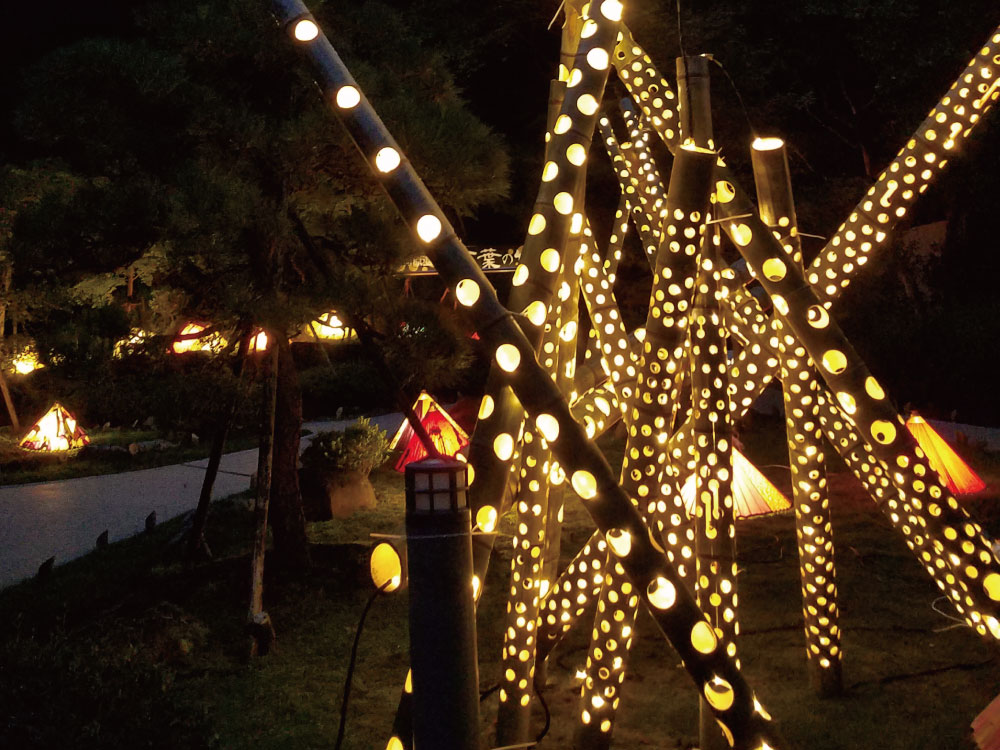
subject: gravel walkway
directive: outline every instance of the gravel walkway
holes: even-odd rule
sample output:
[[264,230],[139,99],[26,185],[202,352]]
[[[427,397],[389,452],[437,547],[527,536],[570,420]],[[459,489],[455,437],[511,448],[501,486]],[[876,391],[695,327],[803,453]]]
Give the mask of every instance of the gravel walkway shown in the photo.
[[[197,503],[207,460],[124,473],[93,476],[75,479],[0,487],[0,589],[35,574],[40,563],[54,555],[58,564],[69,561],[94,549],[97,537],[107,529],[112,542],[143,531],[145,517],[155,509],[159,523],[193,510]],[[256,472],[257,450],[248,450],[224,455],[214,487],[213,498],[221,498],[246,490],[252,473]],[[372,417],[372,422],[387,430],[391,439],[402,420],[400,413]],[[342,428],[355,420],[308,422],[302,426],[312,432]]]

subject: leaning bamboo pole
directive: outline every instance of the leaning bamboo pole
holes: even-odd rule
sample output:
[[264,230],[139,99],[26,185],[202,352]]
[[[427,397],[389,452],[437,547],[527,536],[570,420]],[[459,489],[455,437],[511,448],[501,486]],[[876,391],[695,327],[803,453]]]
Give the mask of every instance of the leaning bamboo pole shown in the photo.
[[875,253],[890,246],[894,229],[908,214],[913,204],[962,147],[979,121],[1000,95],[1000,26],[973,57],[942,98],[931,110],[893,160],[879,175],[876,181],[810,265],[806,277],[822,303],[827,306],[841,294],[853,278]]
[[[819,387],[813,374],[813,365],[800,343],[788,345],[780,316],[773,320],[781,362],[781,377],[802,589],[807,661],[812,684],[821,697],[842,693],[842,658],[832,524],[818,403]],[[758,139],[752,143],[751,153],[761,219],[787,251],[792,262],[802,271],[802,254],[785,144],[778,138]]]
[[[499,302],[485,275],[469,254],[375,112],[301,0],[273,0],[279,21],[309,56],[336,113],[369,164],[375,163],[378,153],[391,148],[390,169],[376,173],[406,222],[411,226],[442,278],[454,289],[463,284],[463,294],[457,295],[487,346],[492,347],[497,362],[509,377],[509,382],[535,424],[556,425],[550,443],[576,491],[601,530],[629,543],[618,547],[622,565],[659,626],[683,660],[698,689],[712,692],[717,719],[739,748],[779,747],[780,743],[768,718],[731,657],[716,648],[705,654],[691,643],[692,630],[707,621],[620,487],[608,463],[573,418],[564,398],[536,361],[533,346],[512,315]],[[606,57],[587,58],[585,50],[602,42],[601,26],[609,26],[614,39],[623,6],[616,0],[604,0],[593,12],[593,32],[581,42],[577,60],[588,65],[607,66]],[[582,86],[566,98],[587,118],[593,96]]]

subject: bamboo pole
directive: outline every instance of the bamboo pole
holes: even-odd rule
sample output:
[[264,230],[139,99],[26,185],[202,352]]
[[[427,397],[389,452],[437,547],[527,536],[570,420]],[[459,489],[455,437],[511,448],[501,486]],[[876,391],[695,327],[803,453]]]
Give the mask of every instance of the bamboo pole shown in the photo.
[[[801,344],[787,345],[781,318],[774,318],[774,326],[781,362],[781,376],[801,578],[807,659],[811,683],[821,697],[833,696],[842,693],[842,658],[832,525],[822,433],[819,423],[819,386],[812,373],[813,366]],[[802,255],[785,145],[779,138],[754,140],[751,154],[761,218],[786,250],[793,263],[802,270]]]
[[[681,503],[676,487],[661,480],[666,456],[661,447],[667,436],[665,429],[667,405],[664,398],[671,377],[665,366],[668,355],[685,335],[699,241],[705,229],[710,196],[713,153],[686,147],[677,154],[666,199],[666,220],[656,261],[636,391],[625,417],[628,433],[620,480],[623,489],[659,537],[657,520],[667,516],[667,504],[662,498],[662,487],[669,487],[675,503]],[[613,552],[619,540],[609,537],[611,548],[606,565],[604,587],[600,594],[587,662],[587,675],[581,690],[581,721],[575,741],[578,748],[609,748],[639,601]],[[691,549],[665,547],[680,576],[690,567]]]

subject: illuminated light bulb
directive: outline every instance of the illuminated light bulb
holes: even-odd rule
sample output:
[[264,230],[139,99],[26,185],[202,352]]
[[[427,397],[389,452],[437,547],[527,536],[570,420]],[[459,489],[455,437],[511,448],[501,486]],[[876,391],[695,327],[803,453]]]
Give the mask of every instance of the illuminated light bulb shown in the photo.
[[650,582],[647,588],[647,597],[652,605],[658,609],[665,610],[671,608],[676,601],[676,590],[673,584],[666,577],[659,576]]
[[375,164],[378,171],[385,174],[391,172],[397,168],[401,162],[400,154],[395,148],[389,147],[384,147],[376,153],[375,160]]
[[459,302],[466,307],[470,307],[476,303],[480,297],[481,292],[479,284],[475,281],[471,279],[462,279],[456,286],[455,295]]
[[727,681],[720,677],[716,676],[704,685],[704,695],[706,700],[712,708],[718,711],[725,711],[732,707],[735,697],[732,685]]
[[358,105],[361,99],[360,92],[353,86],[347,85],[340,88],[336,93],[335,99],[336,105],[342,109],[351,109]]
[[785,144],[781,138],[773,137],[756,137],[752,143],[752,149],[759,151],[766,151],[775,150],[780,148]]
[[621,20],[623,7],[622,3],[617,0],[604,0],[600,7],[600,11],[603,16],[609,20],[617,22]]
[[307,42],[316,39],[319,34],[319,29],[316,23],[310,19],[301,19],[293,26],[293,37],[300,42]]
[[483,397],[478,414],[478,419],[486,419],[494,413],[495,405],[494,399],[488,394]]
[[785,263],[780,258],[769,258],[762,264],[762,271],[765,277],[772,281],[781,281],[785,276],[787,271]]
[[578,495],[585,500],[590,500],[597,496],[597,487],[596,480],[593,474],[586,470],[581,469],[574,472],[571,477],[571,484]]
[[558,175],[559,171],[558,165],[553,161],[549,161],[544,166],[542,174],[542,182],[550,182]]
[[518,349],[513,344],[501,344],[496,351],[496,360],[501,368],[506,372],[510,373],[516,370],[520,363],[521,355]]
[[557,212],[563,215],[568,215],[572,212],[574,203],[572,196],[567,192],[560,192],[553,198],[553,204]]
[[895,440],[897,433],[895,425],[891,422],[884,420],[876,420],[871,426],[870,430],[875,440],[881,444],[886,445],[890,444]]
[[577,109],[586,116],[593,116],[598,110],[599,104],[593,95],[589,94],[585,94],[577,100]]
[[713,628],[707,621],[702,620],[696,623],[692,629],[691,634],[691,642],[694,648],[700,653],[705,654],[709,654],[713,652],[717,646],[718,640]]
[[540,257],[540,263],[543,269],[550,273],[554,273],[559,270],[560,260],[560,256],[557,250],[553,248],[549,248],[544,250]]
[[479,529],[486,533],[490,533],[495,529],[498,518],[498,513],[496,508],[492,506],[487,505],[480,508],[476,514],[476,523]]
[[825,351],[822,357],[822,363],[825,369],[832,374],[840,374],[846,370],[848,362],[844,353],[838,350],[833,349]]
[[624,557],[628,555],[631,549],[631,535],[627,530],[615,529],[610,529],[606,534],[606,539],[613,552],[619,557]]
[[609,56],[607,51],[599,47],[595,47],[588,52],[586,58],[589,65],[596,70],[606,70],[609,64]]
[[865,382],[865,390],[870,397],[876,400],[881,400],[885,398],[885,392],[877,381],[873,376],[868,376]]
[[536,426],[538,430],[546,440],[550,443],[554,442],[558,437],[560,428],[558,420],[552,414],[542,413],[536,419]]
[[734,223],[730,225],[730,235],[736,244],[743,247],[747,246],[752,241],[752,231],[748,225],[741,223],[738,224]]
[[586,150],[581,144],[575,143],[567,147],[566,154],[567,159],[572,165],[579,166],[583,165],[586,160],[587,155]]
[[546,228],[546,221],[544,216],[540,214],[534,214],[529,222],[528,233],[530,235],[538,235]]
[[436,239],[440,234],[442,227],[441,220],[432,214],[424,214],[417,222],[416,227],[416,231],[418,235],[425,243],[429,243]]
[[402,564],[397,550],[390,544],[386,542],[381,542],[373,549],[370,559],[370,575],[375,586],[380,589],[385,585],[384,591],[388,593],[398,589],[402,580]]

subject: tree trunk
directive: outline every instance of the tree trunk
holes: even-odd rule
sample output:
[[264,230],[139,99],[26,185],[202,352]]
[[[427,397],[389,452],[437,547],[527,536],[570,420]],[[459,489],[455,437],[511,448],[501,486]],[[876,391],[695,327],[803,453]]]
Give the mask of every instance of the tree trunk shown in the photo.
[[274,629],[269,616],[263,608],[263,581],[269,502],[272,483],[272,473],[274,453],[274,439],[276,423],[276,396],[279,367],[278,350],[274,349],[270,358],[270,372],[266,373],[262,413],[262,423],[257,476],[257,493],[255,503],[255,531],[251,565],[251,587],[247,626],[251,636],[250,656],[266,655],[274,643]]
[[298,480],[298,464],[302,413],[301,392],[289,342],[285,336],[274,333],[273,337],[278,357],[273,469],[271,489],[271,525],[275,560],[285,569],[300,570],[307,569],[310,563],[304,510]]
[[223,418],[222,422],[214,436],[208,463],[197,507],[193,517],[186,553],[187,557],[193,558],[201,552],[207,557],[212,557],[204,536],[209,513],[212,492],[221,462],[226,440],[241,398],[241,390],[246,367],[250,338],[249,331],[241,336],[238,355],[239,361],[238,379]]
[[11,422],[13,433],[17,436],[20,432],[21,428],[16,411],[7,383],[6,379],[0,370],[0,388]]

